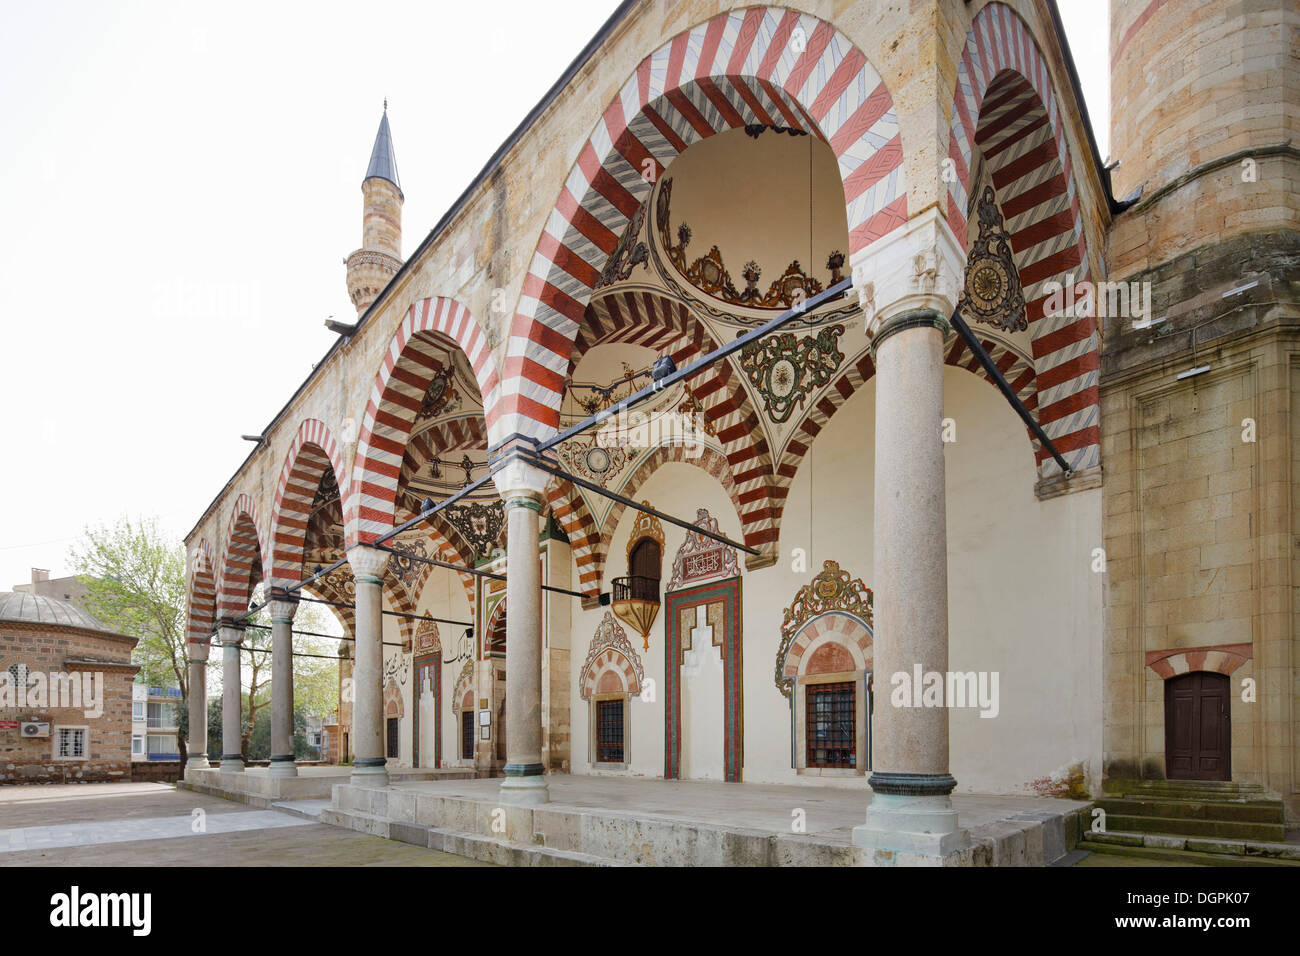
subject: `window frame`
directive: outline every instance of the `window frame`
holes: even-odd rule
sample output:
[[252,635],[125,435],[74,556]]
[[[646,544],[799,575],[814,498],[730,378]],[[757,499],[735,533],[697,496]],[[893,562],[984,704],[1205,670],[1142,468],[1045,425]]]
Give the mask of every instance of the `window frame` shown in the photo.
[[[588,759],[592,769],[599,770],[625,771],[630,768],[631,718],[630,694],[622,691],[602,694],[593,694],[589,701]],[[600,762],[599,729],[599,711],[601,703],[616,701],[622,701],[623,762]]]
[[[871,719],[872,703],[871,687],[873,670],[853,671],[797,676],[794,689],[794,705],[791,716],[795,743],[793,750],[794,768],[798,775],[817,776],[864,776],[871,771],[873,756]],[[856,765],[852,767],[821,767],[807,764],[807,742],[808,738],[807,703],[808,688],[816,684],[853,682],[855,686],[855,747]]]
[[[90,752],[90,737],[88,725],[52,725],[51,731],[52,747],[52,759],[58,761],[85,761],[91,759]],[[68,731],[81,734],[82,744],[82,755],[60,756],[60,740],[62,731]]]
[[459,753],[461,761],[474,761],[475,740],[477,735],[475,713],[474,709],[467,709],[461,708]]

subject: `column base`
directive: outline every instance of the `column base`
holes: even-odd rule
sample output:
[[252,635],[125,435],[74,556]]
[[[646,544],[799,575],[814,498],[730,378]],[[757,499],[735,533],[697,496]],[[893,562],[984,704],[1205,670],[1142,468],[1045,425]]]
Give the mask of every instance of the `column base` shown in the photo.
[[502,804],[515,805],[536,805],[549,803],[549,788],[545,774],[532,774],[525,776],[506,776],[502,781],[499,791],[499,799]]
[[947,795],[919,796],[876,793],[867,810],[865,823],[853,829],[853,844],[864,848],[915,854],[925,856],[943,857],[971,846],[969,832],[959,827],[958,816]]
[[267,775],[275,777],[296,777],[298,774],[295,760],[293,756],[271,756]]
[[201,770],[211,769],[211,764],[205,752],[200,754],[189,754],[187,760],[185,767],[186,771],[190,769]]
[[220,764],[219,768],[221,772],[243,772],[245,768],[242,755],[223,755]]
[[355,758],[353,764],[350,780],[351,785],[370,788],[387,787],[389,782],[385,758]]

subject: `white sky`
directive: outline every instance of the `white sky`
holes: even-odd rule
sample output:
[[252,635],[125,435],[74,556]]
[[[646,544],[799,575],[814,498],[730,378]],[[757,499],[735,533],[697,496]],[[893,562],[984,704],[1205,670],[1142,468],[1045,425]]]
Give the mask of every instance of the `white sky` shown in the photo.
[[[238,436],[262,431],[333,342],[322,319],[354,320],[341,259],[360,244],[360,183],[386,96],[405,197],[403,252],[412,251],[618,4],[615,0],[495,0],[490,5],[437,2],[301,3],[56,2],[28,4],[5,0],[0,45],[0,318],[0,413],[8,432],[0,475],[0,591],[28,580],[32,565],[67,574],[67,550],[85,524],[155,514],[177,538],[187,532],[253,447]],[[1102,154],[1108,150],[1107,3],[1103,0],[1059,0]]]

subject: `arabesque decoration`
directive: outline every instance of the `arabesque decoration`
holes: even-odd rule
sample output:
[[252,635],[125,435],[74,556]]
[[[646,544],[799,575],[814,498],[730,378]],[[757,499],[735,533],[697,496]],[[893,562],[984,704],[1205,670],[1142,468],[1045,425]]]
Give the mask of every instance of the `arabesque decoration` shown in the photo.
[[791,332],[781,332],[751,343],[742,349],[740,363],[751,384],[763,398],[765,410],[772,421],[779,424],[787,421],[796,407],[802,409],[809,394],[831,381],[844,359],[837,346],[837,340],[845,331],[844,325],[827,326],[802,338]]
[[834,560],[826,560],[820,573],[798,591],[792,605],[785,609],[781,630],[781,641],[776,655],[775,684],[784,696],[791,698],[795,678],[784,673],[786,659],[789,653],[792,641],[806,622],[831,611],[843,611],[858,618],[870,628],[874,628],[873,613],[873,591],[860,579],[855,579]]
[[1017,269],[993,188],[986,185],[978,202],[979,236],[972,245],[966,268],[964,286],[957,305],[962,314],[1009,332],[1026,330],[1028,324],[1024,296]]

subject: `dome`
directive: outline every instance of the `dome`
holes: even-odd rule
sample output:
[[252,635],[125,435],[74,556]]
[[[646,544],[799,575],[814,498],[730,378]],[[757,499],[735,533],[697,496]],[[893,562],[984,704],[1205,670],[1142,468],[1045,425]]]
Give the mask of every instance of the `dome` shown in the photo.
[[101,623],[84,611],[67,601],[51,597],[19,592],[0,592],[0,622],[13,622],[51,624],[100,631],[107,630]]

